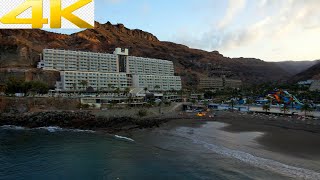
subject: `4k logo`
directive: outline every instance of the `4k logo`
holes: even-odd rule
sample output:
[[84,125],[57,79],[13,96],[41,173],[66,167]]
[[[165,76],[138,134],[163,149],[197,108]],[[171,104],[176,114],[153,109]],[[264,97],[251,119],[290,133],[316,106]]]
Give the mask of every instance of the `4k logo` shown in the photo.
[[94,0],[8,0],[0,0],[1,7],[0,10],[0,28],[93,28],[94,24]]

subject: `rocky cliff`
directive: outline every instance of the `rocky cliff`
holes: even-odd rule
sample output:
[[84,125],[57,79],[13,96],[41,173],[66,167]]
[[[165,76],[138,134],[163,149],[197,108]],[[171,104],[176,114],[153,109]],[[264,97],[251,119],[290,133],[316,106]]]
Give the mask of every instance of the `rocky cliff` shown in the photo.
[[[51,48],[75,50],[81,50],[112,53],[115,47],[128,48],[130,55],[137,56],[157,58],[170,60],[174,62],[177,75],[182,76],[184,86],[192,86],[196,85],[199,78],[207,76],[216,67],[222,67],[231,72],[231,76],[241,79],[247,83],[255,83],[265,81],[273,81],[287,78],[287,73],[278,66],[274,64],[257,59],[249,58],[231,58],[225,57],[217,51],[210,52],[189,48],[186,46],[169,42],[160,41],[153,35],[147,32],[140,30],[130,30],[121,24],[113,25],[111,23],[101,24],[96,21],[94,29],[88,29],[75,34],[67,35],[48,32],[41,30],[0,30],[0,68],[25,68],[29,69],[34,68],[39,60],[39,55],[44,48]],[[41,72],[38,79],[44,79],[42,75],[50,76],[46,72],[32,71],[37,73],[32,73],[35,77]]]

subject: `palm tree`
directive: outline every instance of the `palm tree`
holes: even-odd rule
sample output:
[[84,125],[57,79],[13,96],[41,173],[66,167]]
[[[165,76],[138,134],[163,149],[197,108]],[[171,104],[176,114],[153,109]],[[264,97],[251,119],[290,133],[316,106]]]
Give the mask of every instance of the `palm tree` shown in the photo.
[[182,89],[180,90],[181,102],[183,102],[183,100],[184,90]]
[[262,108],[267,114],[270,110],[270,104],[264,104]]
[[115,93],[119,96],[121,91],[119,87],[115,89],[114,92]]
[[80,84],[83,88],[84,90],[88,85],[88,81],[84,80],[83,79],[80,83]]
[[231,108],[231,111],[235,110],[234,109],[234,102],[235,104],[234,99],[235,98],[231,98],[231,102],[230,102],[232,110]]
[[127,96],[130,92],[130,88],[128,87],[126,87],[124,91]]
[[109,93],[113,87],[112,84],[108,84],[108,87]]
[[194,106],[196,104],[196,100],[194,99],[192,99],[191,102]]
[[73,82],[72,87],[74,91],[74,95],[76,93],[77,85],[78,84],[74,83]]
[[247,98],[246,101],[248,112],[250,110],[250,106],[253,102],[253,100],[249,98]]
[[283,107],[281,107],[281,112],[282,110],[285,116],[288,111],[288,108],[286,104],[283,104]]
[[147,99],[147,94],[148,88],[146,87],[144,88],[145,94],[145,102]]
[[308,103],[303,103],[305,104],[301,107],[301,111],[303,111],[305,115],[305,118],[307,116],[307,112],[311,112],[313,110]]
[[154,90],[160,89],[160,86],[159,85],[155,85],[154,88]]
[[132,94],[129,94],[128,101],[129,106],[131,107],[132,98]]

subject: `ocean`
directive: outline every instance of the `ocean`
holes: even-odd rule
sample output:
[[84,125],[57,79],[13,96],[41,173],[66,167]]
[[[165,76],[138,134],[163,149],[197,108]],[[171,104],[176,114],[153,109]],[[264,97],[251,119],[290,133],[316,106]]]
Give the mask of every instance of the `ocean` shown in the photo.
[[[269,155],[265,149],[254,140],[264,134],[260,132],[230,133],[220,129],[226,124],[211,122],[196,126],[167,127],[154,129],[139,130],[126,135],[110,135],[99,132],[60,129],[55,127],[33,129],[5,126],[0,128],[0,179],[110,179],[128,179],[132,180],[151,179],[205,179],[293,179],[319,179],[320,175],[317,171],[305,168],[295,164],[287,164],[285,160],[281,163],[277,157],[282,155],[275,153]],[[256,156],[260,154],[265,156]]]

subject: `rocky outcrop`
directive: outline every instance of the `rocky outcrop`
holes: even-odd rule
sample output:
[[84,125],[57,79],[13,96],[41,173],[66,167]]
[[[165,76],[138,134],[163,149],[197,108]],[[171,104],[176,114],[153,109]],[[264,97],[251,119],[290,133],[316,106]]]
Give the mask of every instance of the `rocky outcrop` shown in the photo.
[[109,132],[116,132],[120,131],[133,129],[138,128],[147,128],[156,127],[163,123],[167,121],[166,119],[135,119],[131,117],[119,117],[111,118],[97,117],[88,112],[80,111],[82,112],[61,112],[54,111],[50,112],[43,112],[24,114],[0,114],[0,126],[6,125],[10,125],[26,127],[31,128],[46,127],[55,126],[63,128],[67,128],[89,130],[103,130]]

